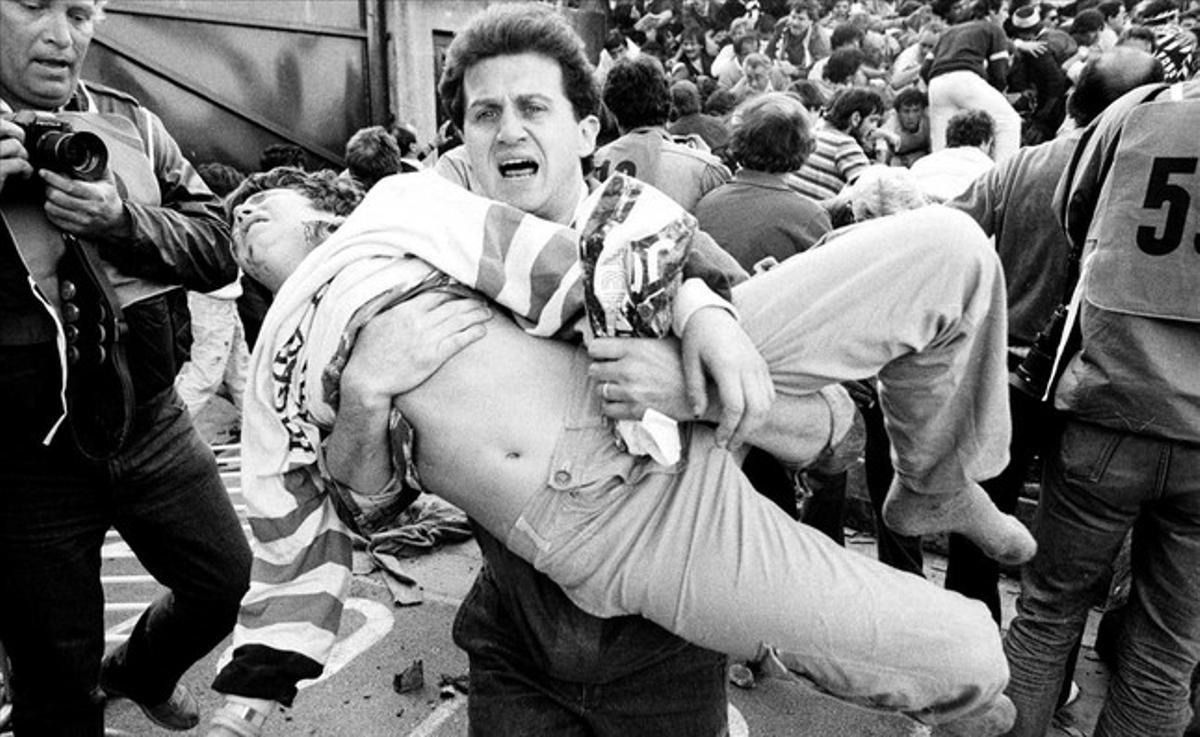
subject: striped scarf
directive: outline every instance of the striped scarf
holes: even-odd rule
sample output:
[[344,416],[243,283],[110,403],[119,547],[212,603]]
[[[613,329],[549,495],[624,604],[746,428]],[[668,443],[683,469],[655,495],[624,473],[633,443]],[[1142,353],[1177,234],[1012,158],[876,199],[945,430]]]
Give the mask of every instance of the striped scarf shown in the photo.
[[[215,688],[228,693],[262,696],[265,672],[281,703],[291,703],[297,681],[318,676],[331,652],[351,578],[351,529],[333,483],[322,470],[321,441],[333,424],[336,404],[329,372],[345,364],[358,329],[374,314],[425,283],[447,277],[506,307],[531,335],[550,337],[566,332],[582,314],[585,301],[585,268],[580,258],[581,237],[572,230],[472,194],[430,172],[392,176],[379,182],[337,232],[307,257],[281,288],[267,315],[254,353],[243,418],[243,489],[253,536],[252,580],[235,628],[232,652],[225,655]],[[575,221],[582,223],[583,243],[599,253],[588,269],[617,253],[635,254],[627,264],[628,297],[608,306],[591,320],[601,334],[619,334],[619,326],[663,335],[665,307],[695,229],[695,220],[664,194],[618,174],[582,202]],[[410,458],[397,458],[400,486],[419,487]]]

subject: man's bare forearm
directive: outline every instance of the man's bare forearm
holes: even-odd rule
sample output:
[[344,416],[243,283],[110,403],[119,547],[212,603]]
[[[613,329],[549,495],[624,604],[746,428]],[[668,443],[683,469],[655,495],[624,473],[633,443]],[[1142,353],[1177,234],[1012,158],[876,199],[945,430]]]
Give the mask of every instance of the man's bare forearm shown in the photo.
[[393,478],[390,424],[392,398],[405,394],[428,379],[449,359],[486,334],[485,323],[492,318],[490,309],[481,301],[430,291],[395,305],[371,319],[360,332],[340,382],[341,399],[332,431],[325,443],[326,467],[335,479],[360,493],[369,495],[384,489]]
[[392,472],[388,426],[390,411],[390,398],[369,395],[355,390],[344,382],[341,401],[332,430],[325,444],[326,463],[330,474],[340,482],[359,492],[368,494],[381,489],[391,480]]
[[[827,446],[831,437],[832,416],[829,404],[819,395],[814,393],[802,396],[777,394],[766,421],[747,436],[746,442],[769,453],[785,464],[791,466],[804,466],[816,458]],[[715,422],[720,416],[719,402],[714,398],[710,402],[704,420]]]

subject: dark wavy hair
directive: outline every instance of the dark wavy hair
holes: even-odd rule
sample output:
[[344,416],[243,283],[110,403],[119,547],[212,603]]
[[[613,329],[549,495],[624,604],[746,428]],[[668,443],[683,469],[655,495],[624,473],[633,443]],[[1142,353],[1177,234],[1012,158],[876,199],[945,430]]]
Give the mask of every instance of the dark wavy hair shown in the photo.
[[823,72],[824,79],[834,84],[840,84],[850,81],[867,60],[861,50],[852,47],[835,50],[827,59]]
[[947,124],[946,133],[946,144],[948,148],[968,146],[980,146],[995,138],[994,121],[986,111],[980,110],[967,110],[953,115]]
[[794,11],[806,11],[810,20],[814,22],[819,19],[821,12],[818,3],[813,0],[789,0],[787,7],[789,12]]
[[235,189],[245,180],[246,175],[235,167],[219,162],[208,162],[195,165],[197,172],[212,192],[217,195],[223,197]]
[[864,31],[857,26],[850,23],[843,23],[836,26],[833,30],[830,36],[829,43],[831,49],[838,49],[851,44],[859,44],[864,39],[865,35]]
[[776,173],[798,170],[815,148],[809,117],[803,102],[793,93],[775,92],[755,96],[741,105],[734,114],[735,123],[729,143],[729,155],[745,169]]
[[667,79],[660,62],[652,56],[641,54],[635,57],[621,59],[608,71],[603,90],[603,103],[612,112],[621,128],[627,131],[638,127],[664,125],[668,119],[671,99]]
[[444,68],[438,90],[449,117],[459,129],[463,129],[465,106],[463,95],[463,80],[468,69],[480,62],[493,57],[526,53],[540,54],[557,62],[562,70],[563,91],[579,120],[596,113],[599,107],[599,94],[595,80],[593,67],[587,58],[583,42],[565,19],[548,6],[538,3],[522,3],[491,6],[474,18],[454,39],[447,51]]
[[268,171],[251,174],[232,192],[225,198],[224,203],[227,215],[231,219],[235,208],[255,194],[272,189],[289,189],[298,192],[311,201],[314,207],[336,215],[347,216],[357,207],[365,195],[365,191],[359,183],[352,179],[339,176],[331,170],[309,172],[293,167],[277,167]]
[[711,93],[705,100],[702,111],[707,114],[719,117],[725,116],[733,111],[737,103],[737,96],[732,93],[729,89],[723,88],[718,88]]
[[844,90],[837,94],[829,103],[825,118],[835,128],[840,131],[845,131],[849,128],[851,115],[856,112],[863,117],[877,113],[882,114],[885,108],[883,100],[879,93],[866,88],[855,87]]
[[925,92],[913,87],[907,87],[896,94],[893,100],[893,109],[899,112],[903,107],[917,105],[923,108],[928,108],[928,98]]
[[383,126],[371,126],[357,130],[348,140],[345,149],[345,160],[348,172],[368,190],[379,180],[400,171],[402,153],[397,140]]

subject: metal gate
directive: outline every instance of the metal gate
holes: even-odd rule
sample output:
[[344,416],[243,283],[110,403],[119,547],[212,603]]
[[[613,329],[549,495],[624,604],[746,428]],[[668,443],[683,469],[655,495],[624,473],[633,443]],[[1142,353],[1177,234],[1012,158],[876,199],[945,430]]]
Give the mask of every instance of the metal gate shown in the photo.
[[310,166],[341,166],[345,140],[362,126],[388,123],[386,63],[379,0],[123,0],[106,8],[107,19],[99,25],[82,76],[130,93],[161,116],[191,162],[220,161],[254,172],[263,147],[275,143],[293,143],[306,150]]

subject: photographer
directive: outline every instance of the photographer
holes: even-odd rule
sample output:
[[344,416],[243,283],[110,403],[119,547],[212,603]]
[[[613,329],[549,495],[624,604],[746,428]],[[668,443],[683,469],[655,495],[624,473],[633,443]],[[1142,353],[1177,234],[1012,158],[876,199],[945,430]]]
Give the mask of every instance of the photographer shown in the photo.
[[[124,94],[79,81],[78,77],[105,0],[0,1],[0,214],[0,402],[7,412],[0,437],[0,630],[16,674],[14,725],[16,735],[102,735],[104,697],[129,696],[157,725],[187,730],[198,722],[197,704],[177,680],[229,632],[248,579],[249,550],[209,450],[199,438],[171,383],[188,347],[186,299],[180,286],[208,292],[236,276],[220,202],[204,185],[156,116]],[[101,661],[104,645],[100,553],[107,530],[114,525],[154,577],[172,589],[143,612],[128,641]]]

